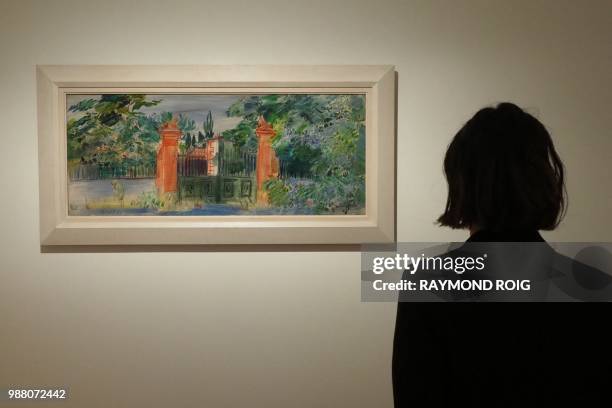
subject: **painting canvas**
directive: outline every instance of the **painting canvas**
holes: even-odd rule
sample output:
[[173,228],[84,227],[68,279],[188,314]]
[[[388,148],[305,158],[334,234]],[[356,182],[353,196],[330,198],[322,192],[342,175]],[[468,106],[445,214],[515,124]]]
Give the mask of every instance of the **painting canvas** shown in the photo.
[[66,94],[66,133],[68,216],[102,216],[163,215],[184,216],[234,215],[365,215],[365,94],[158,94],[100,93],[100,94]]

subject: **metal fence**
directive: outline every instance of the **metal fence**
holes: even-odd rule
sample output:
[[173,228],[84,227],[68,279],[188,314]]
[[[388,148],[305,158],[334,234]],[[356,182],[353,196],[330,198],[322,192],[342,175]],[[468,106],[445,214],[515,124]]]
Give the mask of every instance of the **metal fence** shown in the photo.
[[231,144],[225,144],[223,150],[218,156],[219,170],[219,174],[225,176],[251,176],[255,174],[256,168],[257,157],[256,153],[243,149],[234,148]]
[[136,166],[122,165],[85,164],[84,164],[79,164],[68,168],[68,173],[70,180],[74,181],[83,180],[96,180],[101,179],[124,178],[136,179],[137,178],[150,178],[155,177],[155,166],[151,165],[140,165]]
[[[156,168],[155,164],[132,166],[126,164],[122,165],[85,164],[81,163],[70,167],[67,172],[71,181],[119,178],[151,178],[156,176]],[[220,153],[212,159],[212,163],[217,169],[216,174],[222,176],[237,176],[250,177],[255,175],[257,163],[257,153],[244,149],[234,148],[231,144],[226,144]],[[177,175],[184,177],[196,177],[214,175],[215,172],[209,171],[209,161],[203,157],[191,156],[187,154],[182,154],[177,157]],[[279,164],[279,178],[283,179],[292,177],[309,178],[309,174],[290,174],[288,161],[280,159]]]
[[[219,159],[219,175],[226,176],[254,176],[256,171],[257,163],[257,153],[243,148],[239,149],[229,144],[225,144]],[[311,174],[300,174],[290,171],[289,160],[279,159],[279,178],[283,179],[292,177],[303,178],[309,178]]]
[[183,177],[187,176],[191,177],[198,176],[206,176],[208,173],[208,161],[201,157],[193,157],[186,155],[179,155],[177,161],[177,165],[178,175]]

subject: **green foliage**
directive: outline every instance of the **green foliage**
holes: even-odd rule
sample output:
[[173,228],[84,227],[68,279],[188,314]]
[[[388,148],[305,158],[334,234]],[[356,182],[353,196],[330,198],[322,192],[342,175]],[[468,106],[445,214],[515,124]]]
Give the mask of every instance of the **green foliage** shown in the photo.
[[183,136],[182,141],[185,147],[185,149],[188,149],[192,147],[192,138],[191,134],[187,133],[186,132]]
[[271,204],[275,206],[282,207],[287,207],[291,203],[290,200],[291,199],[289,194],[290,190],[288,186],[281,180],[275,179],[271,179],[266,182],[264,187],[268,193],[268,197]]
[[361,210],[365,202],[364,177],[358,177],[348,180],[336,177],[323,177],[315,180],[301,179],[292,179],[286,180],[274,179],[267,182],[265,187],[268,192],[271,204],[282,207],[302,209],[315,214],[341,213],[347,214],[352,210]]
[[140,112],[139,108],[154,106],[161,102],[156,100],[151,101],[147,100],[145,95],[129,94],[104,94],[98,99],[85,99],[69,107],[68,111],[78,114],[68,120],[67,127],[68,149],[68,160],[80,160],[81,162],[114,165],[121,163],[131,165],[150,164],[154,162],[156,149],[159,138],[156,121]]
[[209,109],[209,111],[203,123],[203,127],[205,134],[205,138],[209,139],[213,138],[214,134],[214,122],[212,117],[212,113]]
[[188,133],[193,131],[197,128],[196,127],[195,121],[187,116],[186,116],[181,113],[178,117],[178,121],[177,123],[180,130],[184,133]]
[[[222,133],[223,138],[228,141],[232,142],[234,146],[239,147],[253,147],[257,145],[255,137],[254,129],[256,128],[256,122],[252,122],[243,120],[233,129],[227,130]],[[251,141],[250,146],[246,143]]]
[[164,207],[164,202],[160,199],[155,191],[150,191],[148,192],[144,192],[139,195],[131,204],[132,207],[152,209],[160,209]]
[[365,175],[365,132],[363,128],[357,128],[349,126],[345,126],[338,129],[334,134],[330,141],[323,146],[321,156],[313,165],[313,171],[314,173],[331,177],[347,177],[351,175]]
[[[195,121],[187,116],[181,113],[178,117],[177,125],[181,131],[182,136],[181,141],[179,148],[182,153],[190,148],[195,145],[194,141],[194,137],[191,132],[195,131],[196,127]],[[165,113],[161,115],[164,116],[164,119],[169,118],[168,121],[172,119],[172,112],[168,115]]]
[[160,125],[163,124],[164,124],[172,120],[173,119],[173,115],[172,112],[162,112],[160,115],[159,119],[158,121]]
[[279,143],[276,149],[276,153],[279,158],[287,163],[286,173],[302,177],[310,177],[312,174],[312,166],[319,161],[322,153],[320,147],[314,147],[298,139],[291,139],[283,144]]
[[224,137],[238,145],[256,145],[256,137],[254,133],[258,118],[262,116],[271,124],[276,133],[272,143],[277,155],[285,164],[289,178],[271,181],[265,184],[272,204],[285,207],[308,209],[315,213],[328,213],[357,211],[365,207],[365,97],[361,95],[338,95],[293,94],[287,95],[246,96],[228,108],[228,115],[243,117],[238,126],[224,133]]

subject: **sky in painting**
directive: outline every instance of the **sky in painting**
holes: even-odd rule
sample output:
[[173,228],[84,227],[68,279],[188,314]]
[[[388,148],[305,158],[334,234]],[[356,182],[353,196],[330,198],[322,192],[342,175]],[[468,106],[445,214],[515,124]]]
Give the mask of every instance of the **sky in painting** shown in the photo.
[[[241,118],[237,117],[228,117],[226,112],[229,106],[246,95],[215,95],[173,94],[169,95],[157,94],[147,94],[148,100],[162,100],[159,104],[153,107],[145,107],[139,111],[148,114],[167,112],[172,112],[178,115],[180,113],[189,117],[195,121],[197,130],[202,130],[203,121],[209,110],[212,112],[215,133],[220,133],[228,129],[232,129],[240,122]],[[83,100],[92,98],[99,99],[99,95],[75,95],[67,95],[67,103],[68,107]],[[68,112],[68,118],[81,116],[83,113],[76,113]]]

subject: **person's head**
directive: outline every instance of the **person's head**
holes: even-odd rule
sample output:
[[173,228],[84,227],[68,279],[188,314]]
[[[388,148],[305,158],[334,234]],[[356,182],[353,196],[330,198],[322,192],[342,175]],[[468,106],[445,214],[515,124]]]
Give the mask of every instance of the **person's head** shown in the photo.
[[535,229],[540,230],[552,230],[558,225],[564,213],[565,205],[564,171],[563,164],[555,149],[550,135],[542,123],[512,103],[502,103],[494,107],[482,108],[457,133],[448,148],[444,162],[444,170],[448,184],[448,196],[445,210],[438,220],[440,225],[456,228],[484,229],[498,231]]

